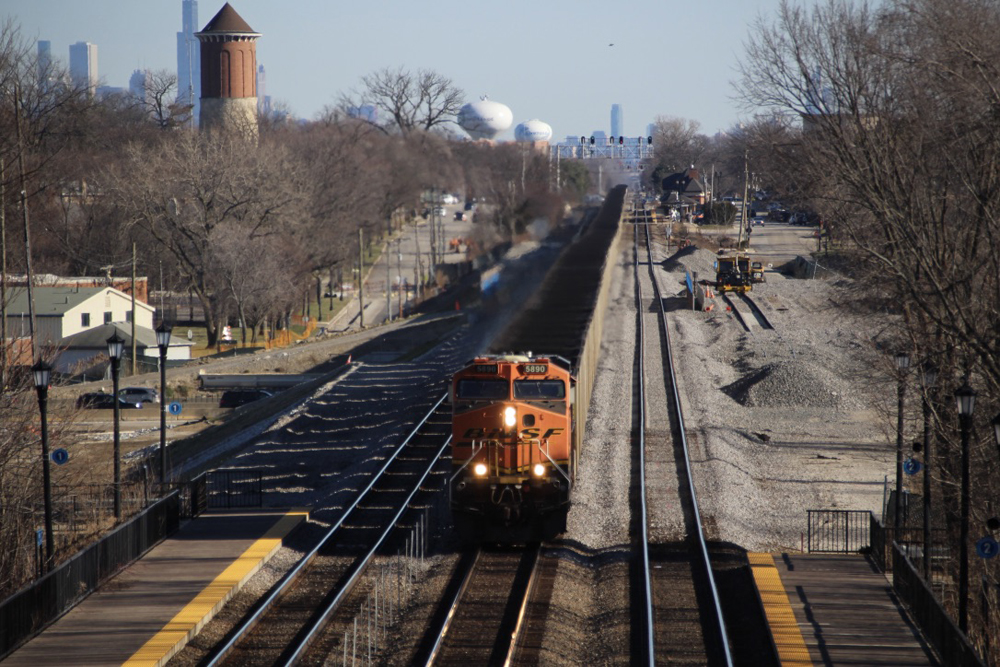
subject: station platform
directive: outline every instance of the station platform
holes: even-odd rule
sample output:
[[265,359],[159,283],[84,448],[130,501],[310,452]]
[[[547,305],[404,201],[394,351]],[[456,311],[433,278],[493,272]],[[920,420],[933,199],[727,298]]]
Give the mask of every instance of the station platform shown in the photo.
[[833,665],[940,665],[893,592],[889,580],[863,555],[835,554],[782,554],[750,553],[748,557],[782,666]]
[[163,665],[191,639],[223,606],[281,547],[283,539],[308,516],[308,510],[211,510],[187,522],[179,531],[156,546],[140,559],[110,580],[40,634],[5,659],[4,666],[127,665],[144,666]]

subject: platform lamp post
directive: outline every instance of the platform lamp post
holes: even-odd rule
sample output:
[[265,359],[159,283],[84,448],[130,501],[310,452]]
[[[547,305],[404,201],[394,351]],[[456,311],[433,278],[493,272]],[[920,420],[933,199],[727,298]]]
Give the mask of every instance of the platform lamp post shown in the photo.
[[166,401],[166,365],[168,349],[173,328],[167,326],[164,321],[155,330],[159,353],[160,365],[160,471],[159,481],[162,485],[166,480],[166,412],[167,408]]
[[955,393],[961,433],[961,512],[959,558],[959,628],[965,634],[968,629],[968,545],[969,523],[969,441],[973,415],[977,393],[969,385],[967,379]]
[[999,453],[1000,451],[1000,414],[997,414],[993,419],[991,423],[993,428],[994,437],[994,441]]
[[931,447],[930,421],[931,413],[930,394],[935,384],[937,377],[937,368],[929,362],[924,362],[922,371],[923,397],[922,401],[923,415],[923,440],[924,462],[923,491],[923,545],[924,549],[923,568],[925,582],[930,586],[931,578],[931,554],[933,543],[931,524],[931,486],[930,481],[932,452]]
[[116,520],[121,518],[121,494],[120,439],[120,411],[119,388],[119,376],[120,364],[125,342],[118,334],[117,329],[111,337],[107,339],[108,355],[110,360],[113,386],[113,452],[114,480],[113,484],[114,512]]
[[48,446],[47,419],[47,394],[51,376],[52,367],[41,359],[31,368],[37,393],[40,413],[43,474],[44,519],[46,543],[46,553],[44,571],[48,572],[51,568],[54,554],[54,539],[52,525],[52,507],[50,461]]
[[898,382],[898,404],[896,442],[896,490],[894,519],[893,526],[894,530],[893,539],[897,542],[901,540],[902,517],[903,445],[903,431],[904,409],[905,381],[906,373],[910,365],[910,355],[905,351],[900,351],[895,354],[894,360],[899,371]]

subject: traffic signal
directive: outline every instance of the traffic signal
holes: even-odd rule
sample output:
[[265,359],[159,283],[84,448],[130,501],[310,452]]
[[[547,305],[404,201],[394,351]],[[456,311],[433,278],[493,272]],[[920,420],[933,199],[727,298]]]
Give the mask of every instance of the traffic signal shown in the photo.
[[647,139],[647,143],[648,145],[652,145],[653,141],[653,137],[652,136],[648,136]]
[[592,136],[590,138],[590,144],[593,145],[595,144],[595,138],[596,137]]
[[581,144],[585,144],[586,142],[586,137],[582,136],[580,138],[580,142]]
[[624,143],[624,138],[623,136],[619,136],[618,141],[619,145],[623,145]]

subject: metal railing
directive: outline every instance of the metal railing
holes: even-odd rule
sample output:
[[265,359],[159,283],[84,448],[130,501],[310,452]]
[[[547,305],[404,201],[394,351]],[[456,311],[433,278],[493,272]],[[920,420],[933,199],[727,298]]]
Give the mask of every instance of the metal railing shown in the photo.
[[863,510],[807,510],[807,553],[866,553],[871,547],[870,524],[871,511]]
[[982,667],[984,664],[967,638],[959,629],[907,558],[898,544],[892,543],[892,576],[893,588],[899,597],[907,606],[909,611],[924,634],[937,651],[944,665],[959,667]]
[[0,661],[27,639],[38,633],[110,577],[141,556],[150,548],[179,528],[179,494],[172,493],[122,525],[99,541],[80,552],[45,576],[0,603]]
[[213,508],[236,508],[263,507],[262,471],[257,469],[250,470],[232,469],[219,469],[207,473],[207,506]]

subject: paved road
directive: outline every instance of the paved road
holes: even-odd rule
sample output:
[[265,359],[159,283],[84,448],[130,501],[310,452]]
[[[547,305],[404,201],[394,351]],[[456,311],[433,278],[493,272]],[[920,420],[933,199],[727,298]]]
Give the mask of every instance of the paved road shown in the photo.
[[[398,317],[400,309],[399,292],[398,286],[388,298],[385,290],[387,282],[396,285],[403,284],[406,289],[405,300],[413,299],[413,287],[418,278],[430,274],[431,225],[429,221],[418,219],[419,225],[408,225],[391,240],[388,252],[383,252],[374,266],[365,268],[364,293],[364,328],[379,324],[386,320],[391,309],[391,319]],[[463,204],[444,206],[445,212],[439,224],[444,250],[443,263],[457,263],[465,260],[465,245],[460,246],[461,252],[456,253],[448,247],[448,241],[453,238],[466,238],[474,232],[469,211],[467,221],[455,221],[455,212],[463,209]],[[332,332],[356,331],[361,329],[360,302],[356,295],[351,295],[350,301],[336,317],[324,325]],[[386,264],[387,260],[391,263],[387,270]]]

